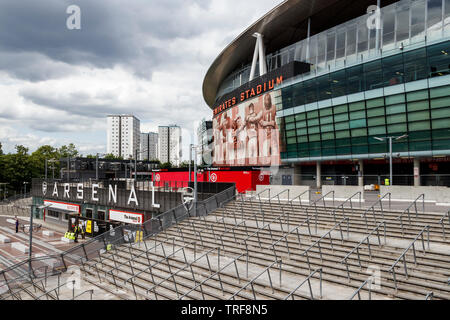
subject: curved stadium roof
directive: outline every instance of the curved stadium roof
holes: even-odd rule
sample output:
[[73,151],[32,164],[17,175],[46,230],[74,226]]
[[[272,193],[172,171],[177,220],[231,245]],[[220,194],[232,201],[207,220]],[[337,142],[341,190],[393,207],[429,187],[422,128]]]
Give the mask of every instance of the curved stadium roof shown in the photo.
[[[238,67],[250,63],[252,58],[255,44],[254,33],[258,32],[264,35],[265,46],[268,53],[274,52],[307,37],[308,18],[311,18],[311,36],[367,13],[368,6],[377,4],[377,0],[286,0],[267,13],[244,31],[225,48],[214,61],[206,73],[203,84],[203,95],[207,104],[212,108],[219,88],[223,80]],[[381,0],[382,7],[391,4],[399,0]]]

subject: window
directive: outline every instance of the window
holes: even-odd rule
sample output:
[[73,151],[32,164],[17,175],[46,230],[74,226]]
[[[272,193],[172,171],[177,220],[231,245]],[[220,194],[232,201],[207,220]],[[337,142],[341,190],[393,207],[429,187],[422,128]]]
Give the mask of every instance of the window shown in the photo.
[[365,127],[367,126],[366,121],[366,119],[360,119],[358,120],[352,120],[349,122],[350,128],[351,129]]
[[447,41],[443,43],[428,47],[427,52],[428,50],[428,55],[430,70],[430,77],[434,77],[449,74],[450,60],[450,42]]
[[342,96],[346,94],[346,75],[345,70],[340,70],[342,71],[335,72],[330,75],[330,78],[333,97],[337,97]]
[[347,94],[351,94],[364,91],[365,89],[363,79],[363,67],[364,66],[361,65],[353,67],[347,69],[346,71],[347,81]]
[[57,212],[52,210],[48,210],[47,213],[47,215],[45,216],[49,217],[59,219],[59,212]]
[[395,17],[394,8],[386,8],[388,9],[383,10],[382,14],[383,18],[383,47],[387,46],[390,44],[394,43],[395,37]]
[[404,53],[405,73],[405,82],[409,82],[428,78],[427,77],[427,70],[426,49],[424,48]]
[[398,7],[397,10],[397,14],[396,35],[396,39],[397,43],[399,43],[408,39],[409,37],[409,8],[407,7]]
[[422,36],[424,35],[425,25],[425,4],[423,1],[419,1],[411,6],[411,38],[413,38],[417,36]]
[[395,55],[390,57],[382,59],[383,67],[383,73],[384,85],[387,86],[395,85],[403,83],[404,69],[403,60],[402,55]]
[[383,78],[382,71],[381,60],[378,60],[364,64],[364,73],[366,88],[366,90],[370,90],[379,88],[383,87]]

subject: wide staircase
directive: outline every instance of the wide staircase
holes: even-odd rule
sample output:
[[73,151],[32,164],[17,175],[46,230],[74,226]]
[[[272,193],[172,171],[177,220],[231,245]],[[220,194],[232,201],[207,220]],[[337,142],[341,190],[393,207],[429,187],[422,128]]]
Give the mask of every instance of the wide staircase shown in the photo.
[[[134,243],[109,246],[99,254],[97,258],[84,261],[80,267],[81,280],[98,292],[98,296],[105,295],[110,299],[174,299],[191,300],[212,299],[231,300],[268,299],[450,299],[450,216],[441,214],[378,209],[374,207],[370,210],[346,206],[305,205],[291,201],[266,201],[237,197],[209,215],[186,219],[155,235]],[[52,276],[52,286],[46,286],[42,291],[57,287],[56,277]],[[0,298],[11,298],[11,289]],[[76,297],[70,292],[66,292],[67,298]]]

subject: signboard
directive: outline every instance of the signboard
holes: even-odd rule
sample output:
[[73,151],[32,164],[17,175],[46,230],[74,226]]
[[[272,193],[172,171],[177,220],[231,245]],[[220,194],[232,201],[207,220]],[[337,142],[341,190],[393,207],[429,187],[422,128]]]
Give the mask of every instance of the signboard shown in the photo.
[[80,213],[80,205],[67,203],[54,201],[44,200],[44,205],[52,205],[48,208],[53,209],[60,209],[68,211],[76,212]]
[[92,222],[91,220],[87,220],[86,223],[86,233],[92,233]]
[[142,224],[144,219],[144,215],[140,213],[127,212],[115,210],[109,210],[109,220],[112,220],[130,224]]
[[280,94],[278,91],[272,91],[236,106],[220,114],[213,119],[214,144],[213,148],[214,152],[213,161],[213,166],[268,166],[273,165],[277,166],[281,164],[279,145],[279,129],[276,119],[276,108],[274,103],[275,97]]

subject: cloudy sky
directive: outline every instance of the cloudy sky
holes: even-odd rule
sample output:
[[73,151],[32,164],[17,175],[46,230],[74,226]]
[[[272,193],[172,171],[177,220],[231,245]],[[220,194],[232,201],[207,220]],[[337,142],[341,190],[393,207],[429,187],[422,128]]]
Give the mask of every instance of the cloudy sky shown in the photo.
[[[187,146],[190,142],[196,120],[203,118],[210,119],[212,114],[202,97],[202,84],[205,73],[217,55],[238,35],[261,16],[282,1],[277,0],[32,0],[0,0],[0,139],[4,152],[12,152],[16,144],[22,144],[34,151],[39,145],[48,144],[56,147],[73,142],[83,155],[106,152],[106,115],[111,114],[130,113],[136,115],[141,121],[141,132],[157,131],[158,125],[179,124],[183,129],[183,159],[187,158]],[[68,30],[66,23],[70,15],[66,11],[70,5],[77,5],[81,10],[81,30]]]

